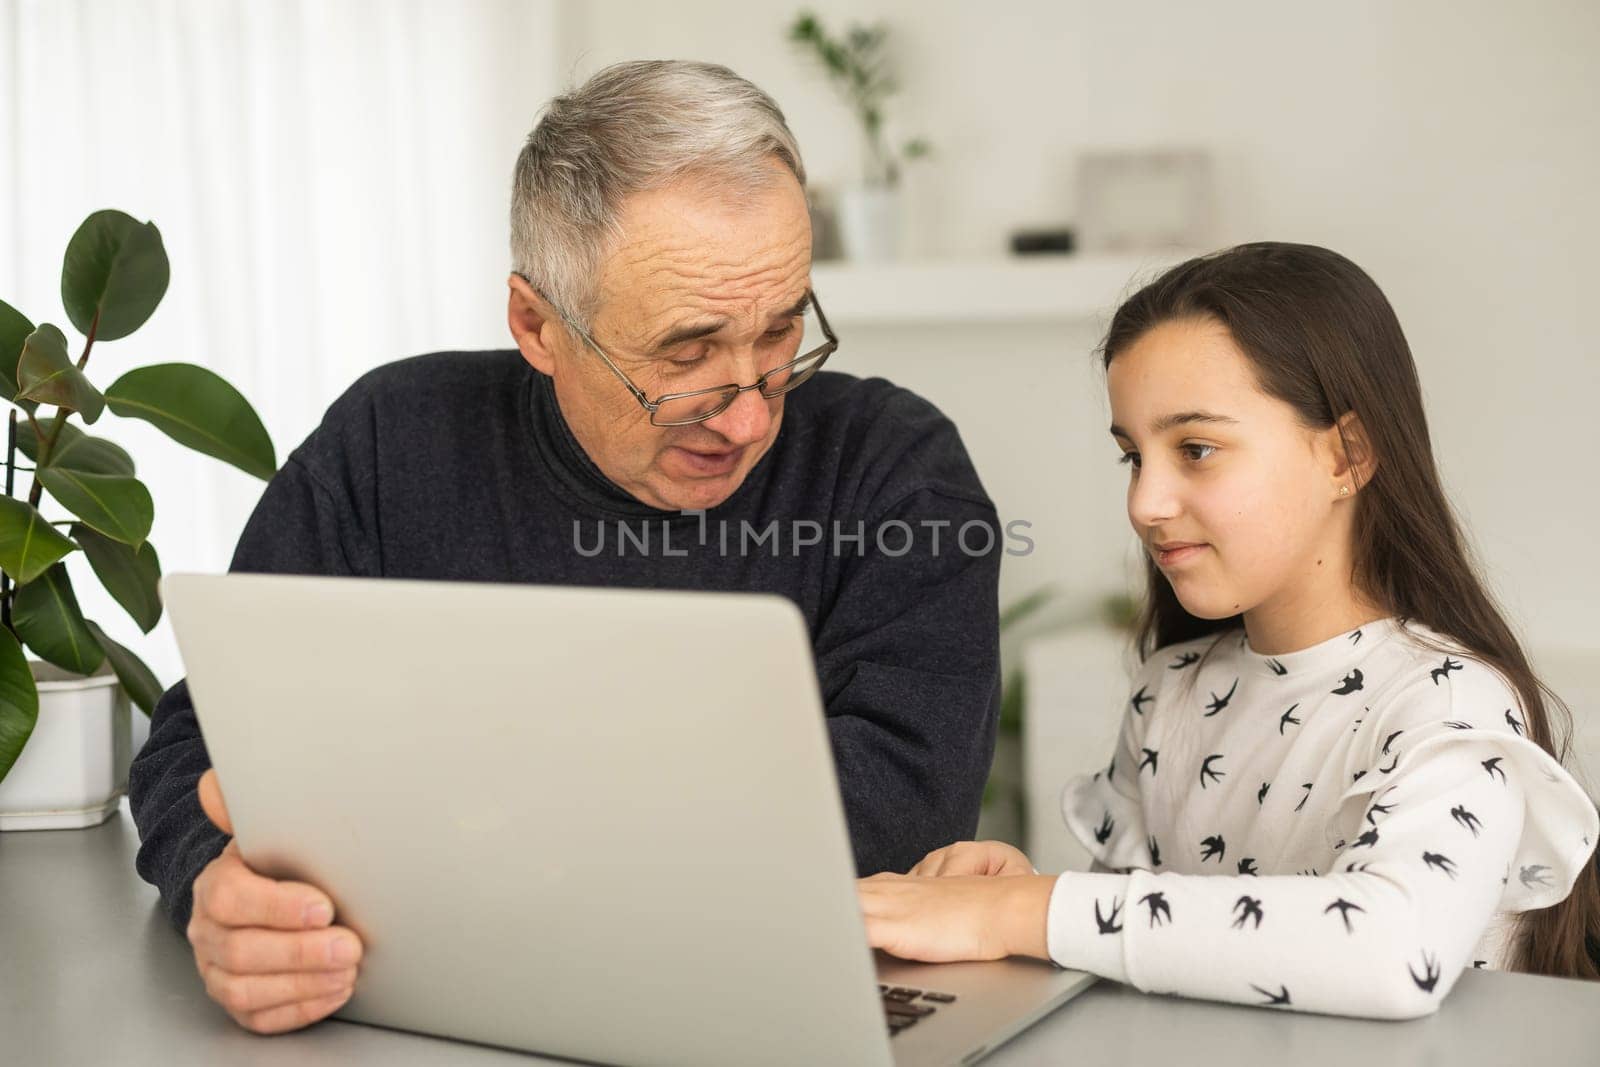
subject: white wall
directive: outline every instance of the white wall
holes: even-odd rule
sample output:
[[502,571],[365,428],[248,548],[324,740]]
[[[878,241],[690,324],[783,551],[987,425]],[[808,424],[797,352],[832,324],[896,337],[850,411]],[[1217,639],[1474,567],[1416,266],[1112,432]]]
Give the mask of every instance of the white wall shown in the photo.
[[[1364,265],[1395,303],[1418,357],[1441,467],[1494,583],[1535,648],[1600,648],[1600,581],[1586,557],[1600,524],[1591,417],[1600,382],[1589,309],[1600,282],[1600,130],[1594,114],[1600,86],[1600,4],[1355,1],[1292,5],[1264,0],[1103,4],[1076,0],[981,5],[915,0],[812,4],[835,28],[848,18],[887,18],[903,54],[899,133],[929,135],[940,156],[913,171],[909,184],[913,255],[966,256],[999,252],[1012,225],[1071,220],[1073,154],[1084,147],[1194,144],[1214,153],[1219,181],[1215,243],[1279,238],[1328,244]],[[1021,327],[976,332],[859,330],[844,337],[839,369],[891,370],[953,413],[1005,511],[1034,513],[1068,525],[1041,554],[1069,587],[1116,586],[1127,544],[1120,518],[1122,476],[1103,437],[1103,399],[1079,395],[1059,417],[990,383],[1032,368],[1063,389],[1099,389],[1081,367],[1096,331],[1087,327],[1048,333]],[[624,57],[700,58],[726,63],[772,92],[791,120],[815,180],[834,185],[851,180],[859,157],[849,114],[783,37],[794,8],[723,0],[681,0],[668,6],[593,0],[564,4],[566,67],[578,78]]]

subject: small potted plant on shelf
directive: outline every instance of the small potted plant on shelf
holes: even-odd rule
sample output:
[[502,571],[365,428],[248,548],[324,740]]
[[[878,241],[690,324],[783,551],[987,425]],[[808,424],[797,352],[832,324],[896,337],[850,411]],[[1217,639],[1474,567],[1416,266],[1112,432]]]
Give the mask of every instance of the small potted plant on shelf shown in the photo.
[[[154,505],[129,453],[109,439],[90,434],[70,420],[93,426],[105,413],[147,421],[182,444],[267,480],[277,469],[272,441],[252,407],[230,384],[204,367],[170,362],[127,371],[102,392],[83,373],[96,345],[126,337],[146,322],[166,292],[170,269],[159,230],[117,210],[91,214],[70,240],[64,259],[60,289],[67,318],[85,340],[75,361],[69,353],[67,336],[55,324],[35,324],[0,300],[0,391],[12,406],[6,426],[4,493],[0,498],[0,830],[73,828],[98,824],[114,810],[127,782],[130,701],[148,715],[163,690],[153,673],[133,652],[110,638],[79,607],[64,560],[77,551],[112,598],[148,633],[161,618],[159,558],[149,541]],[[18,495],[17,472],[31,475],[26,495]]]
[[864,137],[864,170],[861,184],[844,190],[839,207],[840,238],[848,260],[882,260],[894,258],[900,251],[900,207],[899,192],[903,164],[929,155],[932,149],[927,141],[916,137],[893,147],[885,129],[885,102],[899,90],[887,54],[888,27],[881,25],[851,25],[841,37],[830,36],[814,13],[801,12],[789,29],[790,40],[814,56],[859,119]]

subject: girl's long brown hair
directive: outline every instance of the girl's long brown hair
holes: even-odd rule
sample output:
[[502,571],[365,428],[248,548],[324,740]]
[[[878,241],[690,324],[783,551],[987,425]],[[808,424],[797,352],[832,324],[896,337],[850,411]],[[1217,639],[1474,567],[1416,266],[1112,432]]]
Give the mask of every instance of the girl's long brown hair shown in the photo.
[[[1221,322],[1250,361],[1261,389],[1291,405],[1308,428],[1327,429],[1348,412],[1356,415],[1377,465],[1355,498],[1353,582],[1366,597],[1400,619],[1419,622],[1454,640],[1503,675],[1520,696],[1530,737],[1559,761],[1566,762],[1572,721],[1565,705],[1536,678],[1516,637],[1479,579],[1441,485],[1429,437],[1415,362],[1396,316],[1375,282],[1353,262],[1325,248],[1266,241],[1243,245],[1181,263],[1138,291],[1118,308],[1101,348],[1105,366],[1154,325],[1199,317]],[[1524,915],[1514,967],[1530,972],[1600,980],[1600,877],[1590,861],[1563,902]],[[1151,559],[1146,558],[1147,592],[1136,628],[1142,658],[1163,646],[1237,627],[1240,618],[1202,619],[1187,613]]]

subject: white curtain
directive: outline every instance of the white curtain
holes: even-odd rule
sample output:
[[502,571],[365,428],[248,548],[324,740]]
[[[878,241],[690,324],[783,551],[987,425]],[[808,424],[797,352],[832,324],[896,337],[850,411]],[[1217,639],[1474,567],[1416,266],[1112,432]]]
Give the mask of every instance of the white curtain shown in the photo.
[[[95,346],[86,372],[102,389],[128,368],[166,361],[196,362],[222,374],[254,403],[283,458],[314,427],[326,405],[364,370],[399,357],[442,348],[509,347],[504,320],[507,197],[513,160],[542,103],[558,88],[555,0],[0,0],[0,297],[36,321],[54,321],[73,336],[58,295],[61,255],[76,226],[93,210],[112,206],[160,226],[172,265],[170,288],[151,322],[127,339]],[[166,570],[222,570],[263,483],[177,446],[144,424],[107,415],[92,431],[129,447],[157,504],[152,538]],[[142,636],[79,560],[71,566],[85,613],[144,656],[165,685],[183,673],[168,625]]]

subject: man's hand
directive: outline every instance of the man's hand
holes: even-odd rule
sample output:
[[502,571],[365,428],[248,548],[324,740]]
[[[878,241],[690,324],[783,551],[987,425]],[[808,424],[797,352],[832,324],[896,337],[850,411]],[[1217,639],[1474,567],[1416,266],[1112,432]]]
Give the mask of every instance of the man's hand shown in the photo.
[[870,945],[904,959],[931,962],[1000,959],[1014,954],[1048,959],[1046,939],[1047,912],[1055,877],[1029,874],[1024,876],[927,878],[885,873],[858,880],[858,893]]
[[[236,842],[230,841],[224,851],[201,871],[194,884],[192,917],[186,932],[207,991],[239,1024],[256,1033],[269,1034],[304,1028],[337,1010],[352,996],[363,945],[349,928],[332,925],[333,907],[326,893],[308,884],[268,879],[251,871],[241,859]],[[206,771],[198,784],[199,800],[209,819],[227,834],[233,832],[214,769]]]
[[1026,855],[1012,846],[998,841],[967,842],[956,843],[930,852],[907,873],[912,876],[935,876],[939,877],[970,876],[1026,875],[1037,873]]

